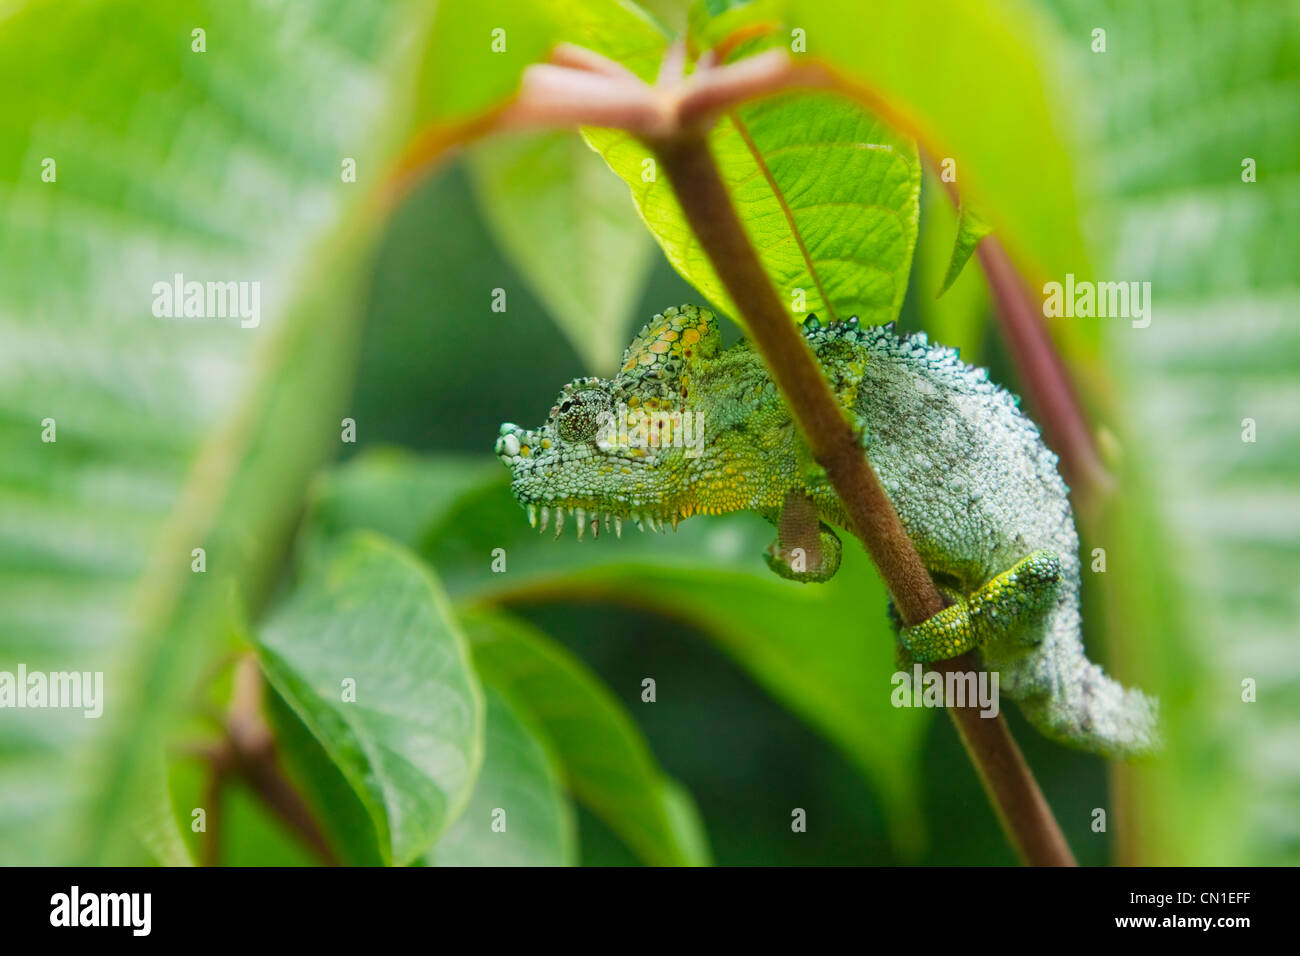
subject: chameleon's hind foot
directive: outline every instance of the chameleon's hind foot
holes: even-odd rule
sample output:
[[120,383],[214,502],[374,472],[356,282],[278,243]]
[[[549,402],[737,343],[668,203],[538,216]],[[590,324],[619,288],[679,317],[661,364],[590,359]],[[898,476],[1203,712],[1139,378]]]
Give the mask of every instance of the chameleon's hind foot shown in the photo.
[[802,490],[793,490],[788,493],[778,521],[778,538],[765,550],[764,557],[770,569],[782,577],[803,583],[824,582],[835,574],[841,563],[842,547],[841,542],[829,526],[820,521],[816,505]]
[[1020,637],[1039,633],[1034,626],[1055,601],[1062,578],[1060,559],[1054,552],[1040,550],[1031,553],[1007,571],[995,576],[971,594],[918,625],[898,627],[899,655],[905,650],[916,660],[926,662],[949,659],[981,646],[985,641],[998,637]]

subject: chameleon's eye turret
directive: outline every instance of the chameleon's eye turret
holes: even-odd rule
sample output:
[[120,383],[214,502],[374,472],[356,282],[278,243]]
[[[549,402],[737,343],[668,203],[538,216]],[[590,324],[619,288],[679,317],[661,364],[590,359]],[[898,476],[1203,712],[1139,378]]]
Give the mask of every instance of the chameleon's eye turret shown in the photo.
[[609,414],[611,402],[609,394],[601,388],[586,388],[563,396],[556,407],[556,425],[559,436],[567,442],[584,442],[593,438]]

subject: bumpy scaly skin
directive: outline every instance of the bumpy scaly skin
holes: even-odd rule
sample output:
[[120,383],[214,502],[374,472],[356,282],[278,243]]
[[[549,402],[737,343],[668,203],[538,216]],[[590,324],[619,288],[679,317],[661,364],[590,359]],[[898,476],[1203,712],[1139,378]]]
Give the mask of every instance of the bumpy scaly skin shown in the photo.
[[[888,328],[862,327],[854,320],[822,328],[812,317],[805,324],[807,337],[841,403],[860,426],[866,453],[950,607],[922,625],[898,628],[900,660],[942,660],[975,649],[1039,730],[1062,742],[1115,758],[1149,752],[1157,746],[1156,703],[1137,690],[1125,689],[1086,658],[1080,638],[1078,541],[1065,486],[1034,424],[1018,410],[1018,400],[988,380],[986,371],[962,364],[953,350],[929,345],[923,335],[900,339]],[[614,380],[582,379],[568,384],[543,427],[530,431],[503,424],[496,451],[513,473],[512,489],[535,524],[576,519],[578,533],[630,520],[659,529],[691,515],[753,510],[777,525],[780,533],[765,557],[775,572],[799,581],[825,581],[839,565],[840,544],[827,523],[847,526],[847,517],[821,469],[813,462],[761,360],[743,342],[723,352],[712,314],[687,305],[656,316],[630,345]],[[697,458],[680,446],[638,447],[608,427],[609,420],[644,413],[692,413],[704,434]]]

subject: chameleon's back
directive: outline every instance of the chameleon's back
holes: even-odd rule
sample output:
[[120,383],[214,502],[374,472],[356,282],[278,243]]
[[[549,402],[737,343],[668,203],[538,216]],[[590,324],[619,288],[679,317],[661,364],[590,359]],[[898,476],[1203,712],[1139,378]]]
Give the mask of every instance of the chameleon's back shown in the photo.
[[888,329],[843,324],[809,332],[809,338],[843,399],[854,408],[864,430],[867,454],[927,566],[949,595],[968,594],[1036,550],[1052,551],[1059,559],[1062,579],[1055,602],[1030,642],[1024,638],[989,641],[980,649],[986,666],[999,672],[1001,685],[1043,732],[1066,743],[1115,757],[1150,751],[1156,743],[1156,705],[1139,691],[1125,689],[1085,657],[1081,639],[1078,542],[1066,487],[1057,470],[1057,457],[1042,443],[1037,427],[1018,409],[1018,400],[988,380],[987,371],[962,364],[953,350],[929,345],[924,335],[900,339]]

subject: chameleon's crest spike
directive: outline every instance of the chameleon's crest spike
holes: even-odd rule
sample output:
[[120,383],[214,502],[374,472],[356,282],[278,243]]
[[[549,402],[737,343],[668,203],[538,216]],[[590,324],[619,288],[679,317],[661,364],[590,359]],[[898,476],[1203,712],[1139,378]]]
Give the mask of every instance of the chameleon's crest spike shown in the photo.
[[563,529],[564,517],[564,509],[561,507],[557,507],[555,513],[555,538],[558,539],[561,535]]

